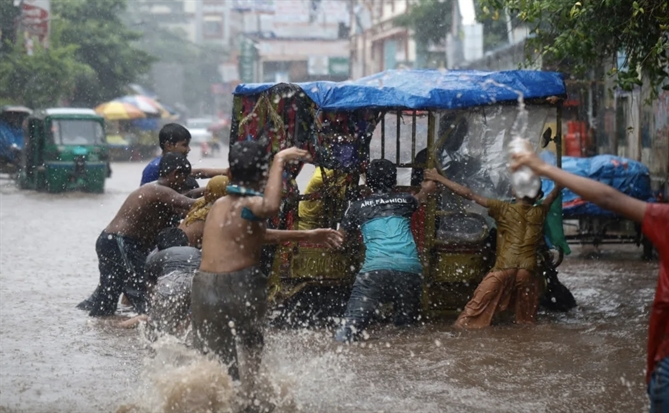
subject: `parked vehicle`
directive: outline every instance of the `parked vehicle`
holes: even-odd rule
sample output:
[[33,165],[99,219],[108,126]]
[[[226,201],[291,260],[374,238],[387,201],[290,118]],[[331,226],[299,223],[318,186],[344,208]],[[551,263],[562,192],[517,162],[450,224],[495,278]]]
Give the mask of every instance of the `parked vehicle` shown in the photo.
[[18,106],[3,106],[0,110],[0,173],[15,174],[18,172],[24,145],[24,130],[23,125],[25,120],[32,112],[29,108]]
[[213,133],[208,130],[209,126],[213,124],[213,120],[206,118],[191,118],[186,121],[186,126],[191,134],[191,144],[201,144],[203,143],[210,144],[214,141]]
[[64,108],[52,108],[35,111],[28,119],[25,148],[22,158],[19,185],[22,189],[31,189],[50,192],[60,192],[72,190],[100,193],[104,192],[105,179],[111,175],[107,145],[105,141],[104,119],[90,109]]

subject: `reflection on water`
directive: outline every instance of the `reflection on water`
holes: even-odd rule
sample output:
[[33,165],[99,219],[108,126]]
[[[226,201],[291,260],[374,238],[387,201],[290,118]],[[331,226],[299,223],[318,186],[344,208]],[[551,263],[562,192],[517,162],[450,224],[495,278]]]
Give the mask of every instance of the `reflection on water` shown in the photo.
[[[361,344],[343,346],[333,342],[327,330],[271,330],[268,334],[264,365],[267,393],[279,412],[483,412],[645,412],[644,366],[648,312],[656,282],[657,264],[638,261],[639,251],[612,248],[593,259],[579,249],[560,267],[562,281],[571,288],[580,306],[568,314],[540,314],[537,327],[500,326],[463,334],[452,330],[448,323],[434,323],[407,330],[382,325],[370,334],[373,339]],[[207,404],[217,413],[237,408],[243,399],[215,363],[196,355],[177,343],[163,339],[152,349],[136,330],[114,329],[113,321],[91,319],[73,307],[93,290],[97,281],[97,261],[94,249],[95,239],[139,180],[143,164],[116,164],[105,195],[68,194],[50,195],[19,191],[3,185],[0,192],[0,412],[141,412],[148,411],[193,412]]]

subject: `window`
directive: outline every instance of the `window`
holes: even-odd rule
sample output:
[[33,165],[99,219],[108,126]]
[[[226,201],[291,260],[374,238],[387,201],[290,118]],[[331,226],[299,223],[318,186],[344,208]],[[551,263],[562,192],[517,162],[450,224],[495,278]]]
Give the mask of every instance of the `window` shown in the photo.
[[104,132],[100,123],[92,120],[52,120],[51,125],[51,129],[54,140],[54,143],[61,145],[96,145],[104,142]]
[[219,18],[215,18],[207,17],[203,23],[203,30],[202,30],[204,38],[220,38],[223,34],[223,21]]

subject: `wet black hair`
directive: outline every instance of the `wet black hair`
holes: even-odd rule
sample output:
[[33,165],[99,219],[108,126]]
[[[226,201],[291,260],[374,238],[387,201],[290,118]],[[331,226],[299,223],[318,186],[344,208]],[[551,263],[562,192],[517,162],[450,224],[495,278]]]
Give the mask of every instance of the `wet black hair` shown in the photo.
[[391,161],[384,159],[376,159],[371,162],[366,173],[366,183],[374,192],[389,192],[397,185],[397,168]]
[[183,126],[179,124],[175,123],[169,123],[162,127],[159,133],[159,146],[164,151],[166,143],[171,143],[172,145],[176,145],[179,142],[185,141],[190,142],[191,138],[190,132]]
[[189,242],[187,236],[185,232],[179,228],[170,227],[162,230],[156,237],[156,242],[158,250],[161,251],[172,247],[187,246]]
[[173,153],[168,153],[163,155],[160,161],[159,166],[159,177],[163,178],[175,171],[177,171],[185,175],[190,175],[191,171],[191,165],[186,156],[181,154]]
[[228,158],[231,183],[237,184],[242,186],[260,182],[268,168],[268,154],[265,146],[258,142],[254,141],[235,142],[230,149]]

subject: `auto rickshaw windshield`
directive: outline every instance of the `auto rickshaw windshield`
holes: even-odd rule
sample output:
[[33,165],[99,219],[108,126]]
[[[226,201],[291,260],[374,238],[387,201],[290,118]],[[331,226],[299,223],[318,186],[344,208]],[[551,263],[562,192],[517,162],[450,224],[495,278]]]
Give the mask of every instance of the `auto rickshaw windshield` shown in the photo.
[[51,131],[55,143],[61,145],[98,145],[104,143],[104,132],[101,124],[97,121],[85,119],[53,119],[51,122]]

